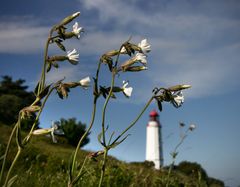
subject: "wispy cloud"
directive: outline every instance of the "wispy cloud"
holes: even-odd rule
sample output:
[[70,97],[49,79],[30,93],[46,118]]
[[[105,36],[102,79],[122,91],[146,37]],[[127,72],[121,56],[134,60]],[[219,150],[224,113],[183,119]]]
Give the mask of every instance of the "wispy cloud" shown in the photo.
[[172,4],[171,8],[166,4],[157,10],[151,11],[140,8],[135,1],[128,2],[120,1],[116,2],[99,0],[88,1],[86,0],[82,2],[88,10],[96,10],[100,17],[96,22],[99,25],[107,24],[112,25],[110,31],[101,33],[101,37],[97,37],[93,40],[104,48],[116,44],[110,40],[104,43],[103,38],[111,37],[116,38],[115,42],[120,40],[115,34],[120,32],[119,37],[130,35],[131,31],[137,38],[147,37],[152,44],[152,51],[149,55],[150,59],[149,70],[147,74],[148,81],[145,80],[145,85],[141,87],[138,96],[144,98],[149,94],[149,90],[152,89],[152,85],[160,85],[169,86],[181,83],[193,84],[193,88],[188,92],[188,96],[193,97],[202,97],[212,95],[220,94],[235,90],[239,85],[238,81],[240,64],[239,63],[240,56],[239,52],[240,46],[240,21],[236,16],[229,16],[231,8],[235,11],[234,4],[225,6],[224,3],[215,4],[221,11],[212,11],[206,2],[200,3],[195,12],[180,10],[193,5],[187,2],[179,6],[179,3]]
[[[95,17],[91,16],[89,22],[85,21],[85,27],[86,32],[80,40],[71,41],[71,45],[66,44],[69,49],[76,48],[80,50],[80,62],[83,57],[83,66],[90,66],[87,57],[92,56],[96,56],[96,60],[103,53],[111,49],[115,49],[130,36],[133,35],[133,40],[137,42],[141,39],[147,37],[152,45],[152,51],[149,55],[149,70],[145,72],[145,76],[139,75],[145,84],[140,87],[140,91],[135,93],[141,98],[145,98],[149,93],[153,86],[161,85],[168,86],[180,83],[185,83],[192,84],[193,88],[188,92],[190,97],[202,97],[232,91],[239,87],[239,70],[240,66],[239,62],[240,56],[239,52],[240,46],[240,24],[239,17],[233,4],[226,5],[222,1],[218,4],[214,3],[218,10],[211,11],[212,4],[204,1],[196,6],[187,2],[180,4],[176,1],[169,3],[161,2],[158,8],[154,7],[151,0],[144,9],[139,5],[139,1],[120,1],[90,0],[79,1],[80,5],[86,9],[85,14],[94,12]],[[35,53],[42,51],[50,26],[41,26],[36,19],[30,16],[26,19],[16,18],[6,22],[1,22],[0,31],[0,53]],[[88,73],[92,73],[92,67],[86,68]],[[195,8],[195,12],[188,8],[192,6]],[[78,72],[75,71],[69,74],[73,75]],[[230,15],[231,9],[235,13]],[[227,90],[225,85],[228,85]]]
[[28,17],[22,16],[24,17],[17,17],[19,18],[14,17],[9,20],[9,19],[4,21],[0,21],[0,42],[1,40],[0,47],[0,53],[24,54],[28,54],[35,53],[40,49],[42,50],[44,46],[45,39],[47,35],[48,31],[49,28],[42,26],[37,25],[39,24],[34,23],[34,18],[32,17]]

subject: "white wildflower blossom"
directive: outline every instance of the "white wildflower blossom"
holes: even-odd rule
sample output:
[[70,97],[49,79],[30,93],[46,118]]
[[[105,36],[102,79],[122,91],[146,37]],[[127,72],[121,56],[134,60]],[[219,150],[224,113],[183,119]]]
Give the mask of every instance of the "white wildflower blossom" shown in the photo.
[[123,46],[121,49],[120,53],[126,53],[127,52],[125,47]]
[[80,33],[83,32],[83,28],[81,26],[80,28],[78,22],[75,22],[75,24],[73,26],[72,34],[73,32],[75,36],[79,39],[80,37]]
[[144,65],[148,64],[147,63],[146,55],[142,53],[136,53],[135,58],[134,56],[134,61],[138,61]]
[[196,127],[196,125],[195,124],[191,124],[189,127],[189,130],[193,131]]
[[67,53],[67,57],[70,62],[76,64],[78,61],[79,55],[76,50],[76,49],[71,50],[73,51],[68,51]]
[[84,88],[91,86],[90,85],[90,83],[91,81],[89,76],[84,78],[79,81],[81,87],[82,86]]
[[55,143],[57,143],[57,141],[54,135],[54,132],[59,128],[57,124],[53,124],[52,127],[53,128],[47,128],[34,130],[32,134],[35,135],[43,135],[50,134],[52,138],[52,141]]
[[172,92],[173,100],[171,101],[173,105],[177,108],[181,106],[182,105],[184,101],[184,97],[181,91],[177,91],[179,92]]
[[130,97],[132,93],[133,89],[132,87],[127,87],[128,85],[128,81],[123,81],[123,85],[122,90],[124,94],[126,97]]
[[138,45],[138,48],[139,46],[144,54],[145,54],[151,51],[151,46],[148,42],[147,39],[143,39]]

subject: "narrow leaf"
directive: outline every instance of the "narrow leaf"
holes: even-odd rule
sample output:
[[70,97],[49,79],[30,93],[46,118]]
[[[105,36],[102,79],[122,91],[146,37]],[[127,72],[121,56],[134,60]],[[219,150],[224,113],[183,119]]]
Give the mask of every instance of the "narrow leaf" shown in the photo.
[[55,41],[55,42],[59,48],[63,50],[64,51],[66,51],[66,49],[64,45],[60,42],[59,41]]
[[109,146],[110,144],[110,143],[115,132],[113,131],[109,139],[108,144]]
[[130,137],[130,134],[129,134],[126,136],[121,140],[110,145],[110,146],[108,147],[113,148],[117,146],[123,142],[129,135]]
[[40,82],[38,82],[34,90],[35,97],[38,93],[39,83]]
[[162,110],[162,105],[161,101],[157,100],[157,102],[158,108],[161,113]]
[[44,98],[48,93],[49,89],[51,85],[51,84],[47,86],[40,92],[39,96],[40,98]]
[[47,71],[48,73],[51,69],[51,65],[52,66],[50,62],[48,62]]
[[13,184],[17,179],[18,175],[16,175],[10,179],[7,184],[7,187],[11,187]]
[[68,168],[69,181],[72,182],[72,169],[74,166],[73,160],[74,152],[71,154],[69,161]]

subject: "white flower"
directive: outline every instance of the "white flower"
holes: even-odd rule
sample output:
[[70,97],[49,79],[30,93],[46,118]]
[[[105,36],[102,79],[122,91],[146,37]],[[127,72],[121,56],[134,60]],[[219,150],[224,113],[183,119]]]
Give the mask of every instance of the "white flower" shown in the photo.
[[83,32],[83,28],[81,27],[77,27],[79,26],[78,23],[79,22],[75,22],[74,26],[73,24],[73,29],[72,34],[73,32],[75,36],[79,39],[80,37],[80,33]]
[[189,127],[189,130],[193,131],[196,127],[196,125],[195,124],[191,124]]
[[120,53],[126,53],[126,48],[123,46],[121,49]]
[[184,101],[184,97],[181,91],[177,91],[179,92],[172,92],[173,100],[171,101],[173,105],[177,108],[181,106],[182,105]]
[[91,81],[89,76],[87,77],[86,77],[79,81],[81,87],[82,86],[84,88],[91,86],[90,85],[90,81]]
[[74,64],[77,64],[79,56],[79,55],[76,50],[76,49],[71,50],[73,51],[68,51],[67,53],[67,57],[70,62]]
[[145,55],[142,53],[136,53],[135,58],[134,56],[134,61],[138,61],[142,63],[144,65],[146,65],[147,64],[146,55]]
[[122,90],[124,94],[126,97],[130,97],[132,93],[133,88],[131,87],[127,87],[128,83],[127,81],[123,81],[123,85]]
[[35,135],[43,135],[47,134],[51,133],[50,134],[52,138],[53,143],[57,143],[57,141],[54,135],[54,131],[55,131],[59,128],[57,124],[52,124],[52,128],[51,128],[40,129],[34,130],[32,134]]
[[143,39],[138,45],[138,48],[139,46],[144,54],[145,54],[151,51],[151,46],[148,42],[147,39]]

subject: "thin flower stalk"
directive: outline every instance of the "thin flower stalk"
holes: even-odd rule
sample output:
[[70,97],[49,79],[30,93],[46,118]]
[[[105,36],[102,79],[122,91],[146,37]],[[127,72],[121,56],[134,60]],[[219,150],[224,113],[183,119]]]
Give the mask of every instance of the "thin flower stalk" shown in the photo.
[[[177,150],[182,144],[186,138],[187,136],[188,131],[191,131],[197,127],[193,124],[191,124],[187,130],[186,129],[185,133],[180,135],[180,139],[181,137],[180,141],[175,147],[172,153],[171,152],[172,159],[172,163],[170,165],[168,170],[167,181],[166,187],[170,186],[169,185],[170,180],[168,179],[170,179],[170,175],[174,166],[176,159],[176,158],[178,154]],[[184,123],[180,123],[180,125],[182,124]],[[184,127],[183,125],[182,127]]]
[[[99,97],[100,96],[96,94],[92,94],[94,95],[93,108],[92,114],[91,121],[88,128],[83,135],[79,141],[76,148],[74,152],[74,155],[72,161],[72,167],[71,171],[68,171],[72,173],[70,174],[73,175],[75,169],[75,165],[78,152],[80,149],[80,147],[83,141],[92,128],[95,120],[96,109],[97,101]],[[98,82],[100,69],[101,67],[101,61],[100,63],[99,61],[97,70],[96,75],[96,85]],[[69,187],[72,185],[73,181],[69,181],[69,183],[68,181]],[[82,169],[80,170],[78,175],[81,175]],[[82,166],[83,167],[85,163],[85,161]],[[98,86],[97,84],[96,86]]]

